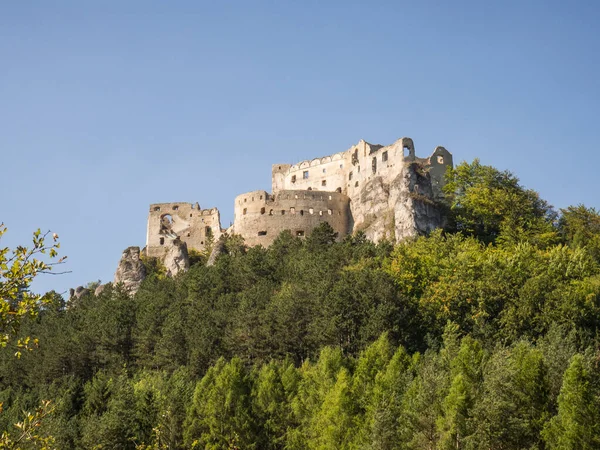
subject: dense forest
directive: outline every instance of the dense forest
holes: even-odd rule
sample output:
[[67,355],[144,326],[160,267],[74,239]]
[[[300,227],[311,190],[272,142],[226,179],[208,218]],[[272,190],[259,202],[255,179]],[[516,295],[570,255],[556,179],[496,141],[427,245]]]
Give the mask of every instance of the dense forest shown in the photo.
[[247,248],[239,237],[229,237],[214,266],[206,266],[207,255],[196,254],[189,272],[168,279],[157,260],[145,260],[149,275],[133,298],[117,285],[70,303],[53,293],[34,318],[24,318],[17,335],[37,338],[38,345],[16,357],[16,338],[0,349],[0,430],[18,436],[14,424],[24,420],[22,412],[47,407],[35,433],[47,438],[47,448],[83,449],[600,449],[600,213],[581,204],[556,211],[534,191],[523,187],[513,174],[475,162],[459,164],[449,175],[447,187],[447,228],[400,244],[370,242],[360,233],[338,241],[330,226],[323,226],[303,240],[284,231],[270,248]]

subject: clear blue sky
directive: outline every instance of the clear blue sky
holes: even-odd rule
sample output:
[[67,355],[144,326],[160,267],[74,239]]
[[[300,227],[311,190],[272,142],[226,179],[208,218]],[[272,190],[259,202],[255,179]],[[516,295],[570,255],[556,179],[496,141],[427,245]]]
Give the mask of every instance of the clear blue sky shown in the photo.
[[37,227],[59,232],[71,275],[43,278],[37,288],[63,290],[95,280],[110,281],[123,248],[132,245],[144,246],[148,205],[154,202],[187,201],[221,209],[224,227],[232,220],[234,196],[250,190],[270,188],[270,164],[277,162],[293,162],[344,150],[360,139],[387,145],[403,135],[414,139],[418,156],[426,156],[439,144],[454,153],[456,162],[480,157],[482,162],[513,171],[527,187],[533,188],[557,208],[580,203],[600,208],[599,154],[600,46],[600,2],[596,1],[361,1],[307,1],[279,1],[160,1],[24,1],[0,2],[0,140],[2,187],[0,218],[10,229],[2,245],[24,244]]

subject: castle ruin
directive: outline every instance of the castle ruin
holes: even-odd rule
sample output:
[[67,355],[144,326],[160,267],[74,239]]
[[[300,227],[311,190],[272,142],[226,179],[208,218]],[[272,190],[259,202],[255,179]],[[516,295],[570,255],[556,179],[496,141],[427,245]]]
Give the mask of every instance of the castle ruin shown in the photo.
[[413,140],[405,137],[388,146],[370,144],[363,140],[343,152],[294,164],[273,164],[272,169],[272,192],[253,191],[237,196],[234,205],[234,223],[229,229],[221,229],[219,212],[216,208],[201,209],[198,203],[163,203],[150,205],[147,230],[146,253],[152,257],[164,257],[171,242],[178,241],[186,243],[188,248],[201,251],[225,233],[241,235],[249,246],[260,245],[269,246],[282,231],[290,230],[294,236],[304,237],[325,221],[342,237],[361,230],[373,241],[388,239],[398,241],[412,236],[427,233],[443,225],[444,218],[439,203],[443,196],[442,192],[446,169],[453,166],[452,154],[443,147],[437,147],[428,158],[416,158]]

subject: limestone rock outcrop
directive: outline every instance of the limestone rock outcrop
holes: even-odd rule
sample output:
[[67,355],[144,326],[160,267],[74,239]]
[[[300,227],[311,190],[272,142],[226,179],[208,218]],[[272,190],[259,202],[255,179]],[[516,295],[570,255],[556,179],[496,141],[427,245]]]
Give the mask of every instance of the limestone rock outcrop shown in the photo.
[[91,291],[88,289],[83,287],[83,286],[79,286],[74,289],[72,288],[68,291],[70,292],[69,301],[79,300],[81,297],[89,293]]
[[220,239],[215,242],[212,249],[210,254],[206,265],[210,267],[214,265],[218,257],[224,252],[225,248],[225,240],[226,236],[230,233],[230,229],[222,235]]
[[103,284],[98,285],[95,290],[94,293],[95,296],[97,296],[101,295],[104,290],[105,290],[107,286],[111,285],[110,281],[109,283]]
[[127,290],[132,294],[136,293],[146,276],[146,270],[144,265],[140,258],[140,247],[128,247],[124,251],[120,260],[115,274],[114,281],[115,284],[122,283]]
[[171,243],[167,246],[165,255],[163,259],[163,263],[166,269],[167,276],[174,277],[180,273],[189,270],[189,259],[187,247],[187,244],[179,239],[175,239],[169,242]]
[[429,233],[435,229],[443,226],[443,217],[440,206],[435,199],[431,178],[425,169],[418,163],[406,164],[397,176],[388,183],[383,177],[375,177],[369,180],[360,191],[358,201],[352,201],[352,214],[354,221],[354,230],[364,232],[368,238],[376,242],[385,239],[393,241],[400,241],[407,238]]

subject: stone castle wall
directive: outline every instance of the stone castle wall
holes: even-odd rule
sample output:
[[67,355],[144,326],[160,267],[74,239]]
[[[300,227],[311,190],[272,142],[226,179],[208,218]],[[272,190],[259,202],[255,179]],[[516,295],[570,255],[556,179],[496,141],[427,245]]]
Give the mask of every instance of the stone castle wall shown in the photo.
[[322,223],[328,222],[341,238],[346,235],[352,230],[349,203],[349,198],[344,194],[336,192],[331,192],[300,190],[282,190],[273,195],[269,194],[265,191],[254,191],[243,194],[235,198],[233,233],[243,236],[246,244],[251,246],[258,245],[269,246],[283,230],[289,230],[296,236],[302,237],[309,235],[311,231]]
[[151,205],[148,219],[147,252],[149,256],[164,257],[167,253],[165,246],[178,237],[190,249],[205,250],[210,235],[216,240],[224,233],[236,233],[243,237],[247,245],[270,245],[281,231],[289,230],[296,236],[306,236],[321,223],[328,222],[341,237],[360,230],[375,242],[383,239],[398,240],[428,232],[443,225],[444,218],[437,202],[442,198],[446,169],[453,166],[452,154],[442,147],[437,147],[428,158],[417,158],[412,139],[404,137],[388,146],[370,144],[363,140],[343,152],[294,164],[276,164],[272,166],[272,194],[265,191],[251,191],[235,198],[233,226],[227,231],[221,229],[219,212],[216,208],[201,210],[197,203],[164,203]]
[[200,251],[204,250],[210,238],[217,240],[221,235],[220,214],[217,208],[201,209],[198,203],[162,203],[150,205],[147,229],[146,255],[153,257],[164,257],[168,251],[169,243],[178,237],[188,248]]

